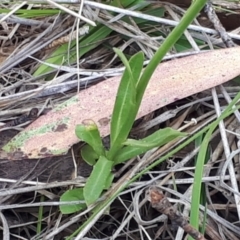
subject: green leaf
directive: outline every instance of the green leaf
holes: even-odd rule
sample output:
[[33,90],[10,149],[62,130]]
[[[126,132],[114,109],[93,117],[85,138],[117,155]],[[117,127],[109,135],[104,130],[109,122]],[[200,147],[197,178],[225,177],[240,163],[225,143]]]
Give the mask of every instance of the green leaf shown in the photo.
[[108,159],[103,156],[100,156],[100,157],[96,164],[94,165],[93,170],[90,176],[87,181],[83,191],[85,202],[86,200],[87,205],[89,205],[95,202],[100,196],[105,187],[110,174],[111,174],[111,170],[112,168],[113,162],[108,160]]
[[[196,228],[198,229],[199,225],[199,207],[201,195],[202,180],[205,161],[206,159],[208,149],[208,145],[214,130],[218,126],[219,122],[229,115],[229,111],[231,114],[231,111],[234,105],[239,101],[240,97],[240,93],[238,93],[228,106],[218,118],[212,123],[211,124],[206,134],[203,139],[197,158],[193,184],[192,197],[190,216],[190,224]],[[190,239],[194,239],[191,237],[187,238]]]
[[[52,16],[64,12],[58,9],[18,9],[14,14],[22,18],[35,18],[40,17],[40,18],[48,16]],[[0,13],[8,13],[12,10],[10,9],[6,9],[0,8]]]
[[81,150],[81,155],[85,162],[86,162],[90,165],[93,166],[96,162],[96,161],[99,157],[98,153],[97,155],[96,153],[90,145],[86,145],[82,147]]
[[[68,190],[60,197],[60,202],[80,201],[84,201],[83,192],[83,188],[78,188],[74,189]],[[86,204],[84,203],[79,203],[81,204],[64,205],[60,205],[60,210],[62,214],[69,214],[74,213],[86,208]]]
[[176,137],[181,136],[187,136],[187,134],[168,127],[167,128],[161,129],[155,132],[149,136],[143,139],[139,140],[132,139],[128,139],[122,144],[129,146],[139,147],[148,148],[152,148],[158,145],[159,143],[164,144],[170,141]]
[[85,120],[84,119],[83,124],[79,125],[76,126],[75,132],[78,138],[89,144],[91,146],[98,156],[103,155],[105,155],[105,151],[100,135],[97,125],[91,120]]
[[143,69],[144,57],[144,56],[143,52],[139,52],[135,54],[130,60],[130,64],[132,72],[133,81],[134,83],[134,87],[136,88],[138,81],[140,78],[141,73]]
[[158,130],[149,136],[141,140],[128,139],[124,144],[124,145],[128,145],[119,151],[114,159],[114,165],[121,163],[127,160],[140,154],[142,154],[151,149],[158,146],[159,147],[169,142],[177,137],[183,137],[187,135],[187,134],[178,131],[171,128],[166,128]]
[[118,56],[120,58],[129,74],[131,79],[133,78],[132,73],[132,72],[131,68],[127,59],[121,50],[117,48],[113,48],[113,49]]
[[[41,205],[39,206],[38,215],[37,227],[36,232],[38,234],[40,234],[42,230],[43,218],[44,218],[43,216],[44,214],[43,205]],[[40,200],[40,202],[44,202],[45,198],[45,196],[43,195],[41,195]]]
[[[72,49],[75,45],[75,42],[73,41],[69,44],[64,44],[59,47],[49,56],[48,57],[45,61],[47,63],[59,65],[59,66],[64,65],[65,61],[66,56],[67,58],[68,48]],[[43,74],[45,74],[52,71],[53,69],[53,68],[45,64],[40,64],[40,65],[36,71],[34,72],[33,76],[39,76]],[[70,62],[72,62],[71,60]]]
[[110,5],[118,7],[120,7],[124,8],[129,7],[133,5],[135,5],[141,2],[145,2],[142,0],[112,0]]
[[[81,46],[79,50],[79,57],[83,56],[86,53],[98,46],[100,41],[107,37],[112,31],[110,28],[100,25],[102,26],[95,27],[89,26],[90,31],[89,32],[86,36],[83,36],[79,37],[79,39]],[[50,55],[46,61],[48,63],[50,63],[58,65],[64,65],[67,61],[71,63],[77,62],[76,61],[76,51],[77,51],[75,47],[76,45],[76,40],[72,40],[70,44],[68,43],[64,44],[58,48]],[[38,69],[34,72],[34,76],[38,76],[51,71],[53,69],[45,64],[41,64]],[[69,46],[70,46],[70,55],[68,59],[67,53],[68,55]]]
[[[127,136],[128,136],[133,124],[137,113],[136,104],[136,84],[141,73],[143,65],[144,58],[143,53],[139,52],[130,58],[129,63],[126,63],[126,68],[123,74],[118,90],[111,121],[111,129],[110,133],[111,143],[111,147],[109,153],[109,159],[112,159],[116,152],[122,147],[122,143],[126,140]],[[125,57],[120,57],[123,59]],[[119,53],[118,51],[115,52]]]
[[110,187],[112,183],[114,178],[114,174],[111,172],[108,177],[105,184],[104,190],[108,190]]

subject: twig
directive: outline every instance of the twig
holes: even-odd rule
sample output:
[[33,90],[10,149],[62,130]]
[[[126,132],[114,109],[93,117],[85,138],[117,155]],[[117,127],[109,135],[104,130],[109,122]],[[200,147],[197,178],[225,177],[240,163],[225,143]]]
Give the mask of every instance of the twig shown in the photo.
[[209,0],[208,2],[205,6],[204,10],[206,13],[209,19],[213,25],[216,31],[217,31],[223,42],[227,47],[235,47],[235,45],[231,38],[227,33],[225,29],[222,25],[213,7],[211,2]]
[[80,19],[85,22],[93,26],[96,26],[96,24],[92,21],[89,19],[85,18],[85,17],[80,15],[73,11],[67,8],[62,5],[55,2],[56,1],[49,0],[47,0],[45,1],[52,5],[62,10],[63,11],[64,11],[73,16]]
[[167,216],[172,222],[173,223],[181,227],[187,233],[192,237],[197,240],[206,240],[202,234],[191,226],[187,221],[181,214],[181,213],[174,209],[169,201],[164,195],[161,190],[160,190],[156,187],[151,187],[149,190],[148,194],[148,199],[151,203],[152,207],[154,208],[161,213],[167,215]]
[[0,19],[0,23],[2,23],[4,21],[10,16],[23,6],[28,2],[26,1],[23,2],[19,5],[17,6],[7,14]]
[[[92,7],[109,11],[114,11],[112,12],[123,14],[129,16],[135,17],[139,17],[139,18],[156,22],[172,26],[177,26],[179,23],[180,22],[164,18],[157,17],[146,14],[141,13],[137,11],[133,11],[112,6],[100,3],[95,1],[91,1],[85,0],[84,3],[85,4]],[[204,27],[194,25],[190,24],[187,29],[197,31],[201,31],[210,34],[216,34],[217,32],[216,30]],[[229,36],[235,39],[240,39],[240,36],[237,34],[229,33]]]

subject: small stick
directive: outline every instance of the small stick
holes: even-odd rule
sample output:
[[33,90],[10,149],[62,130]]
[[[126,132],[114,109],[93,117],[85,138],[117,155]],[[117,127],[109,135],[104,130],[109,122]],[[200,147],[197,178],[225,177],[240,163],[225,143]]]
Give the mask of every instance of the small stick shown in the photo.
[[29,121],[35,121],[33,120],[37,119],[38,115],[38,109],[36,108],[32,108],[30,112],[28,113],[30,114],[25,114],[19,117],[8,122],[4,125],[4,129],[6,127],[11,127],[19,125]]
[[204,10],[206,13],[209,19],[214,26],[215,30],[217,31],[223,42],[227,47],[235,47],[235,45],[231,38],[228,34],[223,26],[220,21],[213,7],[211,2],[209,0],[205,6]]
[[160,190],[156,187],[151,187],[149,190],[148,195],[148,199],[150,202],[153,208],[154,208],[161,213],[167,215],[168,218],[174,223],[182,228],[187,233],[192,237],[197,240],[206,240],[202,234],[190,225],[186,219],[181,215],[181,213],[174,209],[169,201],[164,195],[161,190]]

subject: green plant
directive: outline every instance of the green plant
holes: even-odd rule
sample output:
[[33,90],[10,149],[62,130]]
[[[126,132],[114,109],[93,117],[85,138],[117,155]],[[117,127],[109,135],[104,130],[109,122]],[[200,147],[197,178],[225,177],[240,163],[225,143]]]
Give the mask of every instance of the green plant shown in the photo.
[[[162,129],[142,140],[133,140],[127,139],[138,111],[143,95],[152,74],[161,60],[173,45],[181,36],[185,30],[205,4],[207,0],[195,0],[176,28],[172,31],[156,53],[146,68],[142,72],[143,62],[143,54],[140,52],[131,57],[129,62],[119,50],[115,49],[115,51],[121,59],[125,66],[125,71],[122,77],[118,91],[111,121],[110,142],[110,148],[108,151],[104,149],[97,126],[91,121],[87,121],[76,127],[76,135],[88,144],[83,151],[84,158],[91,164],[95,163],[93,171],[86,184],[83,190],[83,195],[87,205],[95,202],[99,197],[104,189],[108,187],[112,181],[111,168],[117,163],[125,161],[131,157],[138,155],[156,146],[160,146],[177,137],[186,135],[179,132],[168,128]],[[103,208],[121,191],[131,183],[137,177],[135,177],[127,182],[122,188],[117,190],[116,194],[99,205],[95,208],[91,217],[77,230],[68,238],[70,239],[85,227],[88,222]],[[99,182],[101,173],[105,176],[103,180]],[[150,166],[153,167],[155,163]],[[145,170],[140,173],[143,174]],[[163,158],[162,161],[167,158]]]
[[94,203],[99,197],[104,189],[111,185],[113,179],[112,170],[113,166],[145,152],[157,146],[161,146],[166,143],[178,137],[186,136],[187,135],[171,128],[160,129],[144,139],[139,140],[129,139],[127,138],[130,132],[140,105],[142,99],[143,87],[146,88],[145,79],[141,80],[141,74],[144,60],[143,53],[140,52],[131,57],[129,61],[128,61],[120,50],[114,49],[123,62],[126,67],[119,86],[111,121],[110,140],[110,148],[108,151],[104,148],[97,125],[91,120],[86,120],[81,124],[76,126],[76,134],[78,138],[88,144],[82,148],[82,155],[85,161],[92,165],[93,165],[93,170],[83,190],[83,195],[87,205]]
[[[39,208],[38,215],[38,219],[37,226],[36,231],[37,229],[37,234],[40,234],[42,229],[43,215],[44,210],[43,212],[43,206],[40,206]],[[45,199],[44,195],[41,195],[40,200],[42,202],[44,202],[44,197]]]

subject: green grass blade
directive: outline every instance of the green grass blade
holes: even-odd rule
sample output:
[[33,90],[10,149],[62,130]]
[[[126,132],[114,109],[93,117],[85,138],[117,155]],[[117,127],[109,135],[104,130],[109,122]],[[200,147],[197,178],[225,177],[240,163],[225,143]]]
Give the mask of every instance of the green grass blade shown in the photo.
[[[237,102],[240,98],[240,94],[239,92],[236,96],[228,106],[223,112],[218,119],[211,124],[208,131],[205,136],[201,145],[198,156],[197,160],[195,173],[194,178],[192,197],[191,211],[190,220],[190,224],[197,229],[199,228],[199,207],[201,195],[201,188],[203,171],[204,163],[206,156],[209,142],[213,132],[218,125],[220,121],[224,119],[228,114],[229,116],[229,112],[232,112],[232,108]],[[193,238],[189,237],[189,240],[193,240]]]
[[144,2],[144,0],[112,0],[110,5],[115,6],[121,8],[121,7],[123,8],[130,7],[137,4],[141,2]]
[[[203,182],[201,185],[201,189],[198,190],[201,191],[200,196],[200,204],[206,207],[207,205],[207,201],[206,194],[205,185]],[[204,218],[203,223],[201,224],[200,231],[204,235],[205,232],[207,212],[205,207]],[[201,146],[204,135],[202,135],[197,138],[196,137],[195,143],[195,147],[199,147]],[[205,165],[209,160],[211,155],[210,156],[210,151],[209,147],[208,147],[206,156],[204,161]],[[190,213],[193,215],[195,215],[195,217],[197,217],[199,213],[197,209],[192,209],[194,210]],[[195,159],[195,166],[197,161],[198,156],[196,156]],[[197,168],[196,171],[197,173]]]
[[[42,222],[43,218],[43,206],[39,206],[38,216],[37,229],[37,234],[40,234],[42,229],[42,225],[43,221]],[[44,202],[44,198],[45,199],[44,195],[41,195],[40,200],[40,202]]]
[[[91,50],[98,46],[99,42],[100,41],[107,37],[112,31],[111,29],[105,26],[93,27],[90,26],[89,29],[91,29],[87,35],[79,38],[80,43],[79,56],[80,57],[82,56]],[[69,49],[69,45],[68,43],[64,44],[58,48],[50,55],[46,61],[48,63],[50,63],[58,65],[62,65],[68,61],[72,63],[76,62],[76,50],[75,48],[76,44],[76,40],[72,40],[70,44],[70,48],[71,52],[70,51],[69,59],[67,59],[68,49]],[[52,68],[44,64],[41,64],[38,69],[34,72],[33,76],[38,76],[51,71],[53,70]]]
[[[24,9],[20,9],[13,13],[17,16],[24,18],[34,18],[45,17],[49,16],[56,15],[62,12],[61,10],[57,9]],[[3,13],[8,13],[12,10],[0,8],[0,14]]]

